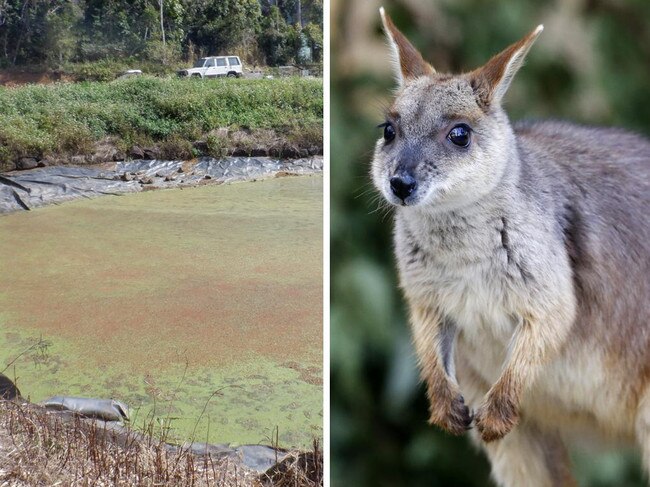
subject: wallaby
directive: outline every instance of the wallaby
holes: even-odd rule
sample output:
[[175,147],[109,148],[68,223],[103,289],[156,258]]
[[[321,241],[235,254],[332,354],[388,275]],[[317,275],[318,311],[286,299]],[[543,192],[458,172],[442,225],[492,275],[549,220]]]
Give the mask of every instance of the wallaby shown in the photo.
[[438,74],[422,57],[381,9],[383,24],[394,58],[398,89],[375,149],[371,175],[377,188],[395,208],[394,243],[401,287],[410,308],[414,344],[430,402],[430,422],[458,435],[468,430],[487,452],[496,484],[507,487],[575,485],[564,443],[567,439],[584,432],[604,438],[635,442],[641,447],[646,468],[650,465],[650,153],[650,141],[622,130],[584,127],[560,122],[510,123],[501,103],[508,87],[542,29],[542,25],[474,71],[459,75]]

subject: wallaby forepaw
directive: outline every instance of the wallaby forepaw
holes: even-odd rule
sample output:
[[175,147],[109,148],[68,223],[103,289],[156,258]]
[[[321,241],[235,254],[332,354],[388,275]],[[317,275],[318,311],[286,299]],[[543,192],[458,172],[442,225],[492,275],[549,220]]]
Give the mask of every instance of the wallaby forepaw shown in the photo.
[[476,426],[482,438],[485,443],[501,439],[511,431],[517,424],[519,420],[519,415],[516,407],[508,398],[492,399],[488,398],[479,408],[474,417]]
[[471,424],[473,419],[469,409],[465,404],[462,395],[458,394],[452,399],[443,403],[439,401],[432,402],[431,407],[431,414],[429,422],[442,428],[452,434],[457,435],[461,435],[471,428]]

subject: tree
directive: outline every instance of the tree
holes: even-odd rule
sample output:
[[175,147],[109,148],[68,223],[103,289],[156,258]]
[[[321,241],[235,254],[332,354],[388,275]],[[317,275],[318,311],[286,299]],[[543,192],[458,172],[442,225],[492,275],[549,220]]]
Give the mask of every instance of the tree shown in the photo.
[[187,1],[186,6],[190,20],[187,38],[207,54],[226,54],[240,48],[247,55],[255,46],[256,38],[260,28],[261,10],[258,0],[221,0],[217,2],[210,0],[201,0],[197,1]]
[[166,47],[165,33],[164,24],[164,0],[158,0],[159,5],[160,9],[160,24],[162,40],[163,46]]
[[291,28],[285,21],[278,7],[272,6],[268,14],[264,19],[262,23],[262,31],[259,38],[260,46],[265,57],[266,64],[271,65],[279,65],[286,64],[290,58],[290,50]]
[[72,60],[87,61],[136,57],[165,64],[171,59],[178,58],[183,50],[187,53],[196,51],[205,55],[224,54],[238,54],[248,62],[258,62],[263,56],[269,64],[286,64],[296,60],[301,47],[307,42],[317,59],[323,55],[316,52],[322,49],[322,19],[315,19],[315,12],[322,12],[322,0],[31,0],[0,0],[0,63],[4,65],[34,63],[55,66]]
[[318,63],[322,61],[323,49],[323,35],[322,28],[318,24],[312,23],[308,23],[303,29],[303,33],[307,40],[307,43],[310,48],[312,53],[312,57],[313,61]]
[[2,57],[5,63],[14,64],[32,59],[38,59],[42,62],[45,58],[49,47],[46,42],[48,24],[63,12],[67,12],[73,6],[71,0],[0,0],[0,35],[2,46]]
[[59,66],[75,57],[77,53],[78,46],[79,32],[78,28],[79,22],[82,18],[82,12],[78,5],[71,2],[61,6],[58,11],[49,11],[46,17],[45,38],[45,57],[49,66]]
[[320,27],[322,33],[323,21],[323,0],[301,0],[302,4],[302,21],[305,26],[308,24],[312,23]]

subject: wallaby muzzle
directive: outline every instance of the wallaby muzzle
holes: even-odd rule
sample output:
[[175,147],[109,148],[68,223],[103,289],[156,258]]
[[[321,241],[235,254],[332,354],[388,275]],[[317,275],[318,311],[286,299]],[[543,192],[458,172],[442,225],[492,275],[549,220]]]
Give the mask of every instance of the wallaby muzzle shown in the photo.
[[407,198],[413,194],[417,188],[417,182],[411,174],[407,172],[399,172],[390,179],[390,186],[393,193],[396,196],[404,202]]

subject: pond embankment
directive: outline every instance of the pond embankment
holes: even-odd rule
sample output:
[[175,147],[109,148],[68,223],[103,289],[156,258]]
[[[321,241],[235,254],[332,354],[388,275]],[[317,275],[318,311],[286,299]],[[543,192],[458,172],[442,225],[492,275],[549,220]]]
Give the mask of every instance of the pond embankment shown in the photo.
[[104,163],[132,159],[190,159],[203,156],[219,158],[229,156],[244,156],[286,158],[302,158],[322,154],[323,79],[290,78],[276,79],[221,79],[203,80],[145,77],[106,82],[60,83],[14,87],[0,87],[0,172],[66,164],[80,165]]

